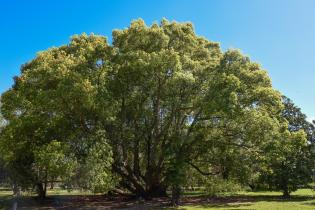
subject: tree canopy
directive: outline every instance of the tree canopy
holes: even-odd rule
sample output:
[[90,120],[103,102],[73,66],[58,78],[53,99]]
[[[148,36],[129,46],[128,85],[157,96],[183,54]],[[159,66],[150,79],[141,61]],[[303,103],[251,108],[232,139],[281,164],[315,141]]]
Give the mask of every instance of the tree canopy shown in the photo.
[[[288,124],[283,113],[284,107],[280,93],[272,87],[271,81],[266,71],[237,50],[221,51],[219,44],[196,35],[192,23],[180,23],[163,20],[158,24],[147,26],[142,19],[133,21],[127,29],[113,31],[111,44],[102,36],[81,34],[73,36],[69,44],[38,53],[37,57],[22,66],[21,75],[16,77],[13,87],[2,95],[2,113],[7,122],[1,136],[1,148],[4,153],[3,157],[12,173],[19,174],[14,181],[26,187],[39,181],[31,166],[37,163],[47,166],[51,165],[46,155],[58,158],[72,157],[79,172],[86,175],[88,181],[81,185],[96,191],[103,191],[115,187],[124,188],[139,196],[147,197],[166,195],[167,188],[171,188],[175,194],[180,192],[180,186],[185,183],[188,171],[193,170],[203,175],[222,176],[223,180],[233,177],[242,183],[248,183],[252,173],[257,172],[258,165],[268,159],[264,154],[268,149],[269,158],[274,157],[274,145],[282,145],[288,143],[281,152],[282,156],[304,145],[306,137],[301,129],[287,129]],[[67,161],[62,161],[64,165],[55,164],[50,169],[54,177],[61,177],[66,174],[73,178],[73,173],[55,174],[55,170],[66,171],[74,166],[67,165]],[[65,145],[66,151],[60,151],[60,145]],[[96,182],[103,186],[98,188]]]

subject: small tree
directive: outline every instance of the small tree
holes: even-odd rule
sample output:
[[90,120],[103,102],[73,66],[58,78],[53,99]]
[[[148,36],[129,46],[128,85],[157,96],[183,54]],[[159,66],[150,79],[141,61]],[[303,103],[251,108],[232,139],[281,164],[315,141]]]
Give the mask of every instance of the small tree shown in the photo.
[[74,175],[74,170],[77,164],[76,160],[74,156],[68,153],[68,147],[60,142],[54,140],[48,144],[41,147],[35,150],[34,154],[35,160],[33,165],[37,176],[36,188],[39,196],[42,199],[46,197],[46,193],[47,187],[48,182],[52,182],[57,181],[57,179],[64,181]]
[[112,189],[115,184],[117,180],[112,173],[112,167],[113,157],[112,150],[105,137],[105,134],[102,130],[96,133],[94,138],[96,142],[92,147],[88,149],[87,156],[84,161],[80,166],[78,175],[80,176],[78,180],[78,185],[83,188],[91,191],[94,193],[103,193],[107,192]]
[[272,143],[267,147],[265,158],[267,165],[263,174],[262,179],[270,185],[274,189],[283,191],[283,197],[286,198],[290,197],[290,193],[297,190],[299,185],[304,185],[311,180],[310,159],[307,146],[306,136],[303,131],[293,132],[289,132],[287,131],[282,134],[280,138]]

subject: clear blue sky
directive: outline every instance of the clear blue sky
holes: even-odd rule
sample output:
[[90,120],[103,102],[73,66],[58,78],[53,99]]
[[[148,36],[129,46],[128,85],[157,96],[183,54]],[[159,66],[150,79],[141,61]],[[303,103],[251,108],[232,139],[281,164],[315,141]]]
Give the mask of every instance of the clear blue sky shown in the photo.
[[238,48],[248,55],[255,61],[261,64],[267,70],[272,79],[274,87],[289,97],[311,118],[315,118],[315,64],[315,1],[311,0],[167,0],[154,1],[150,0],[129,1],[115,0],[110,1],[106,0],[37,0],[0,0],[0,94],[12,86],[12,77],[20,73],[20,65],[33,58],[37,52],[53,46],[58,46],[68,43],[70,36],[74,34],[89,33],[101,34],[110,37],[112,29],[127,27],[131,20],[141,17],[148,25],[165,17],[170,20],[183,21],[191,21],[194,25],[197,33],[211,40],[220,42],[223,49]]

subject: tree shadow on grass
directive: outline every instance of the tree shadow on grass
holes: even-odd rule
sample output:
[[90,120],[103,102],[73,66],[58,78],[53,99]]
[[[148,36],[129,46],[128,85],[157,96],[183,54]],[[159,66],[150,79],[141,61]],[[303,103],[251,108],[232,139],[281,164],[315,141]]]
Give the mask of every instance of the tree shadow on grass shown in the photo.
[[[82,209],[80,210],[87,209],[95,210],[104,209],[128,209],[132,210],[143,209],[175,209],[170,207],[170,198],[156,198],[149,201],[139,200],[130,197],[118,196],[90,195],[57,195],[49,197],[43,201],[41,201],[33,197],[24,197],[20,199],[18,203],[19,209],[25,210],[28,209],[44,209],[42,210],[51,209],[59,210]],[[284,199],[280,196],[270,195],[243,195],[241,196],[215,197],[200,196],[196,197],[196,196],[183,197],[181,204],[183,207],[176,208],[176,210],[185,210],[185,206],[194,206],[202,208],[229,209],[237,209],[241,207],[246,207],[250,210],[250,206],[257,202],[263,201],[290,202],[303,202],[315,199],[315,196],[299,196],[297,195],[293,196],[289,199]],[[303,203],[307,205],[315,205],[315,202],[311,201],[310,203]],[[9,204],[12,205],[13,201]]]
[[315,206],[315,201],[311,201],[313,202],[305,202],[304,205],[313,206]]
[[110,197],[102,195],[54,195],[56,196],[51,196],[44,200],[39,200],[33,197],[25,197],[20,199],[18,203],[19,209],[24,210],[35,209],[44,210],[48,209],[61,210],[71,210],[75,209],[82,210],[89,210],[112,209],[157,209],[162,209],[167,206],[169,206],[169,198],[159,198],[153,199],[149,201],[138,200],[130,197],[118,196]]

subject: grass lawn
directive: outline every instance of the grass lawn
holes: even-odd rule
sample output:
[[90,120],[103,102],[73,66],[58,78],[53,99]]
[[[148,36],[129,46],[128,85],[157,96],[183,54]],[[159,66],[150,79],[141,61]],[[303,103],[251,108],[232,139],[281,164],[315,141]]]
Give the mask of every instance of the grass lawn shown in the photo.
[[[208,210],[235,210],[239,209],[256,210],[302,210],[315,209],[315,191],[308,189],[301,189],[292,194],[292,198],[288,200],[282,200],[280,192],[261,192],[242,192],[235,195],[229,195],[216,198],[209,198],[205,196],[200,192],[186,192],[182,200],[183,205],[175,209],[180,210],[199,210],[203,209]],[[174,208],[170,208],[166,207],[169,199],[165,199],[149,201],[125,200],[121,198],[115,198],[114,200],[108,199],[101,195],[93,195],[89,193],[80,191],[73,191],[69,192],[65,190],[56,189],[48,191],[48,199],[44,202],[40,202],[33,197],[33,194],[24,194],[19,202],[19,209],[78,209],[103,209],[110,206],[116,209],[122,208],[123,209],[163,209],[165,210],[170,209],[174,210]],[[12,205],[12,192],[6,189],[0,188],[0,209],[9,209]],[[157,207],[163,202],[164,203],[164,207]]]
[[[50,202],[56,198],[60,199],[64,198],[68,198],[70,196],[87,196],[92,194],[90,193],[85,191],[75,190],[68,192],[67,190],[63,190],[58,188],[56,188],[52,190],[47,190],[48,202]],[[0,186],[0,210],[8,209],[12,209],[11,208],[13,204],[13,194],[11,190],[6,188],[1,188]],[[22,206],[26,204],[26,206],[36,206],[38,202],[39,201],[33,198],[36,196],[34,193],[28,192],[24,192],[22,196],[20,197],[18,206]],[[41,204],[43,203],[39,204],[37,209],[41,209]],[[26,207],[22,209],[29,209]],[[51,208],[54,209],[56,208]]]
[[256,210],[307,210],[311,209],[315,210],[315,191],[308,189],[301,189],[291,194],[292,198],[288,200],[282,200],[280,192],[242,192],[237,195],[225,197],[221,199],[214,199],[212,203],[210,198],[207,203],[199,204],[185,205],[179,208],[183,210],[201,210],[199,209],[213,210],[217,209],[222,210],[235,210],[239,209]]
[[9,205],[11,198],[12,200],[12,191],[8,191],[7,189],[1,188],[0,189],[0,209],[7,209],[8,203]]

